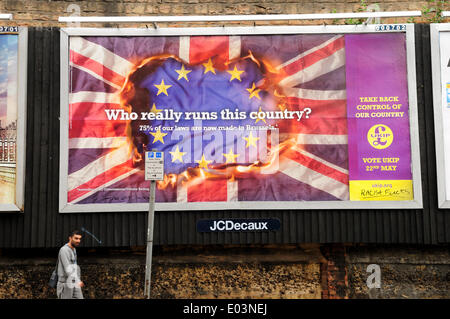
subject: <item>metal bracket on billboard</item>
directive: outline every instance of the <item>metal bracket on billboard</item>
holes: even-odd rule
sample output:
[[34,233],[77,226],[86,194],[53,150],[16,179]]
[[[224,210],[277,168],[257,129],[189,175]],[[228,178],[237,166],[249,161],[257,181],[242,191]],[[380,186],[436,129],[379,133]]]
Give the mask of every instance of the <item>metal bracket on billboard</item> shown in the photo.
[[355,18],[359,19],[403,17],[418,17],[422,15],[422,11],[399,11],[381,12],[376,12],[339,13],[317,14],[286,14],[264,15],[232,15],[188,16],[116,16],[102,17],[98,16],[88,17],[73,16],[65,17],[59,17],[58,22],[101,23],[120,23],[139,22],[146,23],[150,22],[154,23],[159,22],[218,22],[241,21],[270,21],[293,20],[314,20],[337,19],[344,19]]
[[13,15],[11,14],[0,14],[0,20],[11,20],[13,19]]
[[[380,6],[377,4],[372,4],[367,7],[367,12],[381,12],[380,10]],[[380,17],[375,17],[377,18],[371,17],[369,17],[363,24],[365,25],[370,24],[375,18],[375,24],[381,24],[381,20]]]

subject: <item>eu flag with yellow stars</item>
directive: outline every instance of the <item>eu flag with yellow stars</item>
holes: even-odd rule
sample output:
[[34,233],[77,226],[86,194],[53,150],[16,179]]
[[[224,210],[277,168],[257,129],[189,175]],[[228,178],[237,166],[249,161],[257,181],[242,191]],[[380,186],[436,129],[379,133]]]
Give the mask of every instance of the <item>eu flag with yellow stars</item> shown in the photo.
[[[256,63],[249,59],[245,59],[229,64],[228,69],[218,70],[211,60],[194,66],[185,64],[173,58],[168,58],[155,71],[147,75],[137,86],[149,91],[149,101],[148,110],[156,115],[165,116],[163,120],[149,120],[149,127],[142,127],[148,136],[147,150],[164,151],[166,155],[165,172],[179,174],[191,167],[212,166],[216,164],[231,163],[247,164],[259,160],[257,147],[266,152],[266,140],[259,138],[265,130],[258,131],[246,130],[247,126],[266,126],[273,124],[271,120],[263,119],[252,119],[248,116],[252,111],[271,110],[276,107],[272,93],[257,88],[258,84],[263,82],[264,77]],[[245,138],[251,133],[259,143],[252,141],[256,151],[250,152]],[[167,119],[174,111],[181,115],[179,121],[174,117]]]

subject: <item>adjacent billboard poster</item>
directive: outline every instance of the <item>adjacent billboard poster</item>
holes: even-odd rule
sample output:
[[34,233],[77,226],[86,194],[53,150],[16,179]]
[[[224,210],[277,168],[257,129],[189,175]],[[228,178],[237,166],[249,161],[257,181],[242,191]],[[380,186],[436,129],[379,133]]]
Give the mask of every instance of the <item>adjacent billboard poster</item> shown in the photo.
[[450,24],[430,24],[431,40],[431,50],[433,78],[433,97],[435,121],[436,154],[437,166],[438,194],[439,208],[450,208],[450,119]]
[[416,104],[413,25],[395,25],[388,29],[374,26],[214,28],[206,29],[62,29],[62,54],[60,211],[135,211],[148,209],[149,184],[144,175],[145,151],[164,151],[164,181],[157,181],[156,210],[239,209],[390,208],[416,208],[422,205]]
[[4,27],[0,26],[0,211],[14,211],[23,210],[23,190],[24,186],[23,182],[24,158],[25,114],[26,55],[27,29],[16,27]]

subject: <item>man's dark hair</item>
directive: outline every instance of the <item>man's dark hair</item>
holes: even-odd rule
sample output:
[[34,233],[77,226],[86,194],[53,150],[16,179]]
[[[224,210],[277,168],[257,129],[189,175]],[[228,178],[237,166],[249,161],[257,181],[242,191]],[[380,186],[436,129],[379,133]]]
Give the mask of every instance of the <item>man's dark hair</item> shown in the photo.
[[82,236],[82,232],[79,230],[74,230],[70,231],[68,238],[69,237],[73,237],[74,235],[78,235]]

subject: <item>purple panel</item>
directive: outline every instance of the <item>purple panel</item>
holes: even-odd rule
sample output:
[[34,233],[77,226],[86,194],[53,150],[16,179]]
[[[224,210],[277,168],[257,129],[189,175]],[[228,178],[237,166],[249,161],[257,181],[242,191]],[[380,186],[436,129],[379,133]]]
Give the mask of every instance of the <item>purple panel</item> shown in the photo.
[[[405,34],[399,33],[384,33],[382,34],[358,34],[346,35],[346,61],[348,121],[349,165],[350,180],[411,180],[411,164],[408,93],[407,85],[406,48]],[[391,145],[383,149],[374,148],[368,140],[368,133],[370,128],[384,125],[391,129],[394,137]],[[364,160],[368,158],[379,158],[384,159],[391,158],[400,159],[396,164],[383,164],[397,166],[395,171],[367,171]],[[363,110],[368,107],[362,105],[388,105],[389,109]],[[383,101],[385,97],[392,97],[398,101],[389,102]],[[374,101],[364,101],[364,98],[372,98]],[[379,140],[384,143],[384,139]]]

